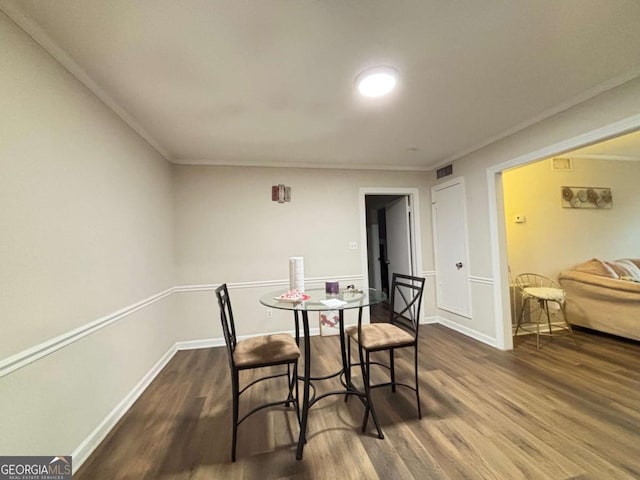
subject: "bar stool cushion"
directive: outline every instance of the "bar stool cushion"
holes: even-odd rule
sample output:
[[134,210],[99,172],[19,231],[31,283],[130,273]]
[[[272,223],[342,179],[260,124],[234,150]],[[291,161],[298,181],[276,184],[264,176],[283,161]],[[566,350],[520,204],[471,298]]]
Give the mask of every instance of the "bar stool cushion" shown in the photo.
[[238,368],[245,368],[260,365],[285,362],[288,360],[297,360],[300,356],[300,351],[294,339],[291,335],[285,333],[283,334],[273,334],[242,340],[238,342],[234,351],[233,356],[235,364]]
[[565,297],[565,293],[563,289],[548,287],[525,287],[524,292],[533,297],[541,299],[555,301],[560,303],[564,302]]
[[[373,350],[385,347],[388,348],[400,347],[412,344],[415,340],[414,336],[403,329],[390,323],[376,323],[361,326],[361,332],[360,343],[366,350]],[[358,334],[358,326],[352,326],[347,329],[347,334],[357,340]]]

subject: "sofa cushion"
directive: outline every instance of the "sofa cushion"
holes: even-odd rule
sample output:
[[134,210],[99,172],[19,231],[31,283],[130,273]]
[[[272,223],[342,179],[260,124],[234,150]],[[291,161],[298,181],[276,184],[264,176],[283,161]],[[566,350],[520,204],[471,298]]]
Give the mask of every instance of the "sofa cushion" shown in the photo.
[[574,268],[574,270],[581,272],[617,279],[620,277],[613,268],[605,262],[602,261],[595,258],[590,260],[579,265]]

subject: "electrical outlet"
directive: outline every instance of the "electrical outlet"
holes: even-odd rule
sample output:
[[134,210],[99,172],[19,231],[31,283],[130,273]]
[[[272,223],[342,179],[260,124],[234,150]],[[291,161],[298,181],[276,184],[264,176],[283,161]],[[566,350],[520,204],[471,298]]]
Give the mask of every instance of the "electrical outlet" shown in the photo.
[[349,249],[352,250],[357,250],[357,242],[353,241],[350,241],[349,244]]
[[273,317],[273,313],[272,309],[267,309],[266,312],[266,316],[269,320],[270,319]]

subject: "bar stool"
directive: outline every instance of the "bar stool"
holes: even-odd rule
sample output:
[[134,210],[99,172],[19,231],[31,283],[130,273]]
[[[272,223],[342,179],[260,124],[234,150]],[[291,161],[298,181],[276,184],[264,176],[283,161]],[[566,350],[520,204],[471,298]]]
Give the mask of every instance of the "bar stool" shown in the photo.
[[[530,273],[519,274],[515,279],[515,284],[520,291],[523,301],[521,310],[518,318],[514,335],[515,336],[521,328],[526,331],[536,334],[536,348],[540,349],[540,335],[551,336],[568,334],[573,336],[573,331],[566,318],[565,311],[565,291],[555,281],[541,275]],[[556,303],[562,322],[552,324],[549,303]],[[524,317],[528,317],[527,322]]]
[[[237,340],[233,313],[227,285],[222,283],[215,291],[219,306],[221,323],[227,349],[232,385],[232,435],[231,458],[232,462],[236,462],[237,431],[240,424],[250,416],[262,409],[279,405],[294,406],[300,424],[298,401],[297,370],[298,360],[301,354],[295,339],[290,334],[274,334]],[[286,399],[267,402],[260,404],[239,419],[239,403],[241,395],[251,387],[261,382],[284,376],[287,378],[288,391]],[[264,375],[240,388],[240,372],[253,369],[261,369],[266,366],[287,366],[286,372]]]

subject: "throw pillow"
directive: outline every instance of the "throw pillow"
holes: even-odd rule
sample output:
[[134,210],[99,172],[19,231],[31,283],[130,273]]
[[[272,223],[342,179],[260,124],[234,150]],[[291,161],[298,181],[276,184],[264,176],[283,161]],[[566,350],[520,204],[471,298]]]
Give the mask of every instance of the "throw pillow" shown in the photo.
[[595,258],[590,260],[579,265],[574,268],[574,270],[586,273],[617,279],[619,278],[619,275],[608,265],[604,262]]
[[626,267],[617,263],[616,261],[605,261],[604,263],[615,272],[618,278],[629,275]]
[[640,268],[633,262],[629,259],[619,259],[612,262],[615,266],[624,272],[618,275],[621,277],[629,277],[635,281],[640,281]]

